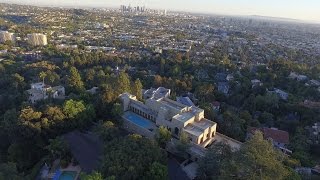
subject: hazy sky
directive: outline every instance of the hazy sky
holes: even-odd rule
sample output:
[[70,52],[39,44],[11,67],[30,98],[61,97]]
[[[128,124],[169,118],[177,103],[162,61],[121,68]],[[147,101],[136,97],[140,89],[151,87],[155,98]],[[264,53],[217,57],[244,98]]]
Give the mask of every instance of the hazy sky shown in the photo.
[[41,5],[66,6],[89,6],[106,7],[111,6],[115,7],[121,4],[127,4],[131,3],[133,6],[137,2],[147,3],[147,7],[165,9],[184,10],[189,11],[235,15],[258,15],[278,17],[283,17],[306,20],[315,21],[320,22],[320,0],[0,0],[0,2]]

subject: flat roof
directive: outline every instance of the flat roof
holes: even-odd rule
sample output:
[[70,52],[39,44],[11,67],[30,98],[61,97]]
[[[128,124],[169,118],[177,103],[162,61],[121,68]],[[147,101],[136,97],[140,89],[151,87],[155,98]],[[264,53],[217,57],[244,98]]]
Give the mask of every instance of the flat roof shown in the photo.
[[163,98],[160,102],[165,105],[172,107],[178,110],[181,110],[187,107],[188,106],[186,106],[175,101],[169,100],[171,99]]
[[65,88],[64,87],[60,85],[58,86],[52,87],[52,90],[55,91],[61,89]]
[[217,132],[214,138],[217,141],[215,141],[216,143],[220,142],[228,144],[231,148],[235,150],[239,150],[241,146],[243,143],[239,141],[236,140],[224,135]]
[[207,119],[204,118],[199,121],[196,121],[192,123],[193,125],[198,127],[204,130],[215,125],[216,123]]
[[197,127],[192,125],[193,124],[188,124],[185,128],[184,126],[184,131],[186,131],[188,133],[198,137],[199,136],[202,134],[203,134],[203,130]]
[[194,113],[199,113],[203,111],[204,111],[204,110],[195,106],[192,106],[191,112],[192,111]]
[[45,93],[41,90],[37,89],[30,89],[26,91],[33,94],[41,94]]
[[194,114],[190,112],[185,112],[187,113],[178,114],[173,117],[174,118],[181,122],[185,123],[187,121],[194,117]]

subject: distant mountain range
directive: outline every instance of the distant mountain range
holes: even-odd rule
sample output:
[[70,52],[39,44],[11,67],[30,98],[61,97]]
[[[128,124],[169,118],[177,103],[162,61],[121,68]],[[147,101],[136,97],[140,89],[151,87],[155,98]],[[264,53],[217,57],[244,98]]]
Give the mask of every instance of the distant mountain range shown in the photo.
[[320,23],[320,21],[316,22],[315,21],[311,21],[296,19],[291,18],[277,17],[268,16],[254,15],[250,15],[246,16],[241,16],[243,17],[255,19],[262,20],[277,21],[288,22],[305,23]]

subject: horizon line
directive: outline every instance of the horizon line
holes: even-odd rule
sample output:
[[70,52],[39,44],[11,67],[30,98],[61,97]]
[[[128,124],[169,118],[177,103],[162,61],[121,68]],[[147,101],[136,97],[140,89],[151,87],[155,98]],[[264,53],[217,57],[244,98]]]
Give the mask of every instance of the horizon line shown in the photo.
[[[257,14],[239,14],[219,13],[204,11],[192,11],[177,9],[157,8],[148,8],[151,9],[167,10],[173,12],[195,13],[210,15],[230,16],[237,17],[254,17],[254,16],[262,18],[273,18],[274,20],[281,21],[289,22],[304,23],[320,25],[320,20],[311,20],[292,18],[290,17],[278,16],[261,15]],[[115,9],[120,7],[116,6],[102,6],[97,7],[96,5],[79,5],[75,6],[69,5],[64,5],[44,4],[24,3],[14,3],[0,2],[0,4],[20,5],[30,6],[41,7],[48,7],[53,8],[51,7],[60,8],[67,8],[71,9],[82,8],[94,8],[99,9],[110,8]]]

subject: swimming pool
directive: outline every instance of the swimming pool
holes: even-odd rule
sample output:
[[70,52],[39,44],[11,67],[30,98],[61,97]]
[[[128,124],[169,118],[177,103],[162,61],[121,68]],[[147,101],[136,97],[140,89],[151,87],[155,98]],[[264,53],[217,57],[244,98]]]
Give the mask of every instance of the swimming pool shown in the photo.
[[124,118],[135,124],[139,126],[150,130],[154,128],[154,127],[151,121],[140,116],[132,112],[125,112],[123,116],[124,116]]
[[59,178],[59,180],[75,180],[77,173],[78,172],[72,171],[63,171]]

